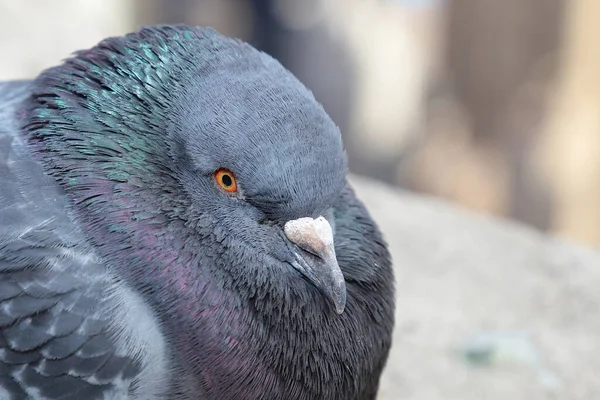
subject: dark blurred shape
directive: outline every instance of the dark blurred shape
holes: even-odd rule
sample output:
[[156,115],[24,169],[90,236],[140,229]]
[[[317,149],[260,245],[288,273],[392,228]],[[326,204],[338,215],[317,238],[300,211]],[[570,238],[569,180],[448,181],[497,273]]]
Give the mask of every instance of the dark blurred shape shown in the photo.
[[518,133],[507,129],[507,113],[519,87],[534,79],[539,65],[549,58],[553,59],[559,45],[564,0],[479,0],[475,2],[467,0],[451,0],[448,9],[448,21],[447,72],[457,98],[467,109],[471,117],[473,134],[476,139],[493,141],[501,143],[517,139],[525,132]]
[[466,109],[470,118],[473,138],[484,145],[496,147],[506,161],[510,183],[509,187],[510,193],[507,214],[542,228],[547,228],[550,209],[543,182],[539,182],[527,169],[528,160],[533,143],[539,134],[546,112],[546,99],[542,90],[535,91],[535,86],[546,85],[551,82],[560,40],[564,0],[480,0],[476,2],[464,0],[454,0],[450,2],[448,32],[450,40],[447,48],[448,72],[456,97]]
[[[461,170],[471,176],[475,170],[483,171],[474,178],[464,177],[470,184],[459,176],[452,178],[465,189],[453,192],[454,200],[467,205],[477,204],[480,210],[513,217],[543,229],[549,227],[553,202],[546,183],[530,169],[532,153],[542,132],[547,113],[547,93],[554,81],[558,50],[560,45],[564,0],[481,0],[476,2],[465,0],[450,0],[447,9],[447,39],[443,94],[456,104],[455,108],[462,115],[450,117],[460,119],[467,134],[464,150],[457,156],[466,166]],[[439,190],[425,182],[420,184],[437,195]],[[452,137],[453,133],[439,128],[437,134]],[[445,173],[452,174],[452,168]]]

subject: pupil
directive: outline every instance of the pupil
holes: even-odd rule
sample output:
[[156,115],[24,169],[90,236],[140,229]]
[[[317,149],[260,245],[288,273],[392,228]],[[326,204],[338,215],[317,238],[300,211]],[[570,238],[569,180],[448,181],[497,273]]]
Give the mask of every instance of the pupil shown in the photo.
[[232,185],[232,178],[228,175],[223,175],[222,178],[222,183],[226,186],[228,187]]

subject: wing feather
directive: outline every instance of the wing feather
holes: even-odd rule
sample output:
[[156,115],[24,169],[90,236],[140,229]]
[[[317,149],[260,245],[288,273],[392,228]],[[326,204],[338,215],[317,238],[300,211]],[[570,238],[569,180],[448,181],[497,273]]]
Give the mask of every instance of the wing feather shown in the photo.
[[0,83],[0,399],[124,399],[135,398],[128,388],[135,380],[141,370],[140,360],[118,351],[117,335],[111,335],[104,302],[111,283],[106,269],[86,244],[82,236],[68,214],[66,197],[60,188],[44,173],[41,165],[33,159],[19,134],[17,117],[19,105],[26,96],[29,82]]

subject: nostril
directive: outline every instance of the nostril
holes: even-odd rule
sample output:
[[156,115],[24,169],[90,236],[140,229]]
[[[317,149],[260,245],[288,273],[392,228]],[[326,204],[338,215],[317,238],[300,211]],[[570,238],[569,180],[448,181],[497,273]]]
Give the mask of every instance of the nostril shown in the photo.
[[261,225],[269,226],[273,226],[277,225],[277,222],[269,218],[265,217],[263,217],[257,222]]

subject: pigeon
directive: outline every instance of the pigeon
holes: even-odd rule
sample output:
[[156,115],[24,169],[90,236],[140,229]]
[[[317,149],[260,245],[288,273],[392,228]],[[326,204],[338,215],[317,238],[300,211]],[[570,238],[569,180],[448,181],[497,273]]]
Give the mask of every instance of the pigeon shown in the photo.
[[383,236],[347,180],[347,159],[340,131],[309,91],[277,61],[243,41],[224,36],[209,28],[174,25],[147,26],[127,35],[105,39],[91,49],[80,51],[31,80],[0,83],[0,400],[43,400],[276,399],[296,400],[319,399],[374,400],[392,341],[395,306],[395,284],[390,254]]

